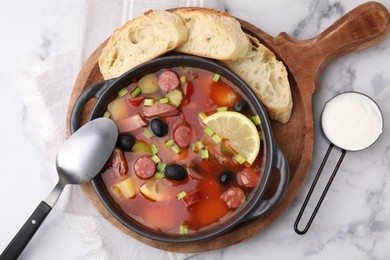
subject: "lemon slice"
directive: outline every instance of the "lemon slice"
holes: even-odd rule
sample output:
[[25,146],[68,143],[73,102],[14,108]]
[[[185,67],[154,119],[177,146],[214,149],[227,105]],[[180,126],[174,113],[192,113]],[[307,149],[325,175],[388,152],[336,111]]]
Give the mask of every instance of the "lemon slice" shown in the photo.
[[240,113],[236,112],[228,111],[223,111],[221,112],[217,112],[207,117],[203,121],[203,123],[214,131],[218,135],[223,139],[227,141],[227,145],[234,149],[237,153],[244,157],[249,164],[252,164],[256,158],[259,152],[260,146],[260,140],[257,128],[253,122],[245,116]]

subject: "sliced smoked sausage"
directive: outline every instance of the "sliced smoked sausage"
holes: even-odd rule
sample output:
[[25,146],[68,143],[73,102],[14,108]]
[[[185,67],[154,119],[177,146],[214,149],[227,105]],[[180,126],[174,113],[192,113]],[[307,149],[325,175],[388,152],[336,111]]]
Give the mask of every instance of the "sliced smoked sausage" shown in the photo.
[[159,75],[158,80],[158,85],[162,91],[163,90],[164,92],[168,92],[178,87],[180,83],[179,79],[175,72],[169,70],[165,70]]
[[183,124],[180,124],[174,129],[173,134],[173,139],[177,145],[181,148],[185,148],[189,146],[191,142],[191,136],[192,132],[191,128],[187,125]]
[[252,168],[246,168],[237,173],[237,180],[240,185],[246,187],[252,188],[256,186],[259,177],[259,173],[257,172]]
[[134,169],[135,173],[139,178],[143,179],[147,179],[153,176],[156,170],[156,168],[155,164],[151,158],[146,156],[142,156],[137,159],[134,165]]
[[241,189],[237,187],[232,187],[227,190],[221,195],[221,199],[225,201],[226,204],[229,208],[234,209],[238,208],[245,200],[245,194],[242,189]]

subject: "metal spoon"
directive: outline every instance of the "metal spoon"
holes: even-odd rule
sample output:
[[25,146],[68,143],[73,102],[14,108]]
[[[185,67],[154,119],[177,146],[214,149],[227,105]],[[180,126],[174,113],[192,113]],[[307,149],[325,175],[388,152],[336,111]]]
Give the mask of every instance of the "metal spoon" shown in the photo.
[[70,184],[82,184],[91,180],[101,170],[113,151],[117,139],[118,133],[117,127],[112,120],[104,118],[100,118],[89,122],[82,127],[77,131],[62,145],[57,154],[56,161],[56,167],[59,177],[59,181],[53,190],[46,199],[41,202],[10,243],[1,255],[0,259],[16,259],[21,253],[27,245],[56,203],[65,185]]

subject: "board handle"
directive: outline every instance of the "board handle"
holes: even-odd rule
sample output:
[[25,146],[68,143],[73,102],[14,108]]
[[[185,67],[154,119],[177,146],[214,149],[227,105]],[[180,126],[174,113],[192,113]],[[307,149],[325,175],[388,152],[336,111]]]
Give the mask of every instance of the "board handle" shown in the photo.
[[[337,58],[350,53],[356,51],[371,47],[384,40],[390,30],[390,16],[389,12],[385,6],[376,2],[368,2],[357,7],[349,12],[316,37],[302,41],[294,39],[285,33],[281,33],[276,40],[286,48],[280,50],[283,57],[290,56],[290,61],[286,61],[292,70],[296,69],[302,71],[302,65],[307,72],[305,75],[313,77],[312,82],[318,83],[318,78],[324,67]],[[311,87],[313,95],[317,90],[318,84],[315,84]],[[284,53],[286,49],[288,53]]]

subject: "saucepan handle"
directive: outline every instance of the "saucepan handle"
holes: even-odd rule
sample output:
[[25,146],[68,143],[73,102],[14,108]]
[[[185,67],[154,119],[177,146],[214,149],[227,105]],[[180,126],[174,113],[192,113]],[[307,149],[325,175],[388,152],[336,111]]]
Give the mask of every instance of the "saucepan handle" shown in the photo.
[[245,219],[245,221],[254,219],[264,215],[274,209],[281,200],[288,186],[289,181],[290,173],[289,165],[287,160],[280,148],[278,144],[274,142],[275,147],[274,162],[274,166],[279,169],[280,177],[280,181],[278,187],[276,191],[272,197],[262,201]]
[[80,127],[80,123],[82,115],[82,112],[87,102],[93,98],[99,98],[110,86],[116,79],[108,79],[110,80],[106,80],[92,84],[88,88],[83,91],[76,101],[73,108],[70,118],[70,129],[71,133],[73,133]]

